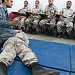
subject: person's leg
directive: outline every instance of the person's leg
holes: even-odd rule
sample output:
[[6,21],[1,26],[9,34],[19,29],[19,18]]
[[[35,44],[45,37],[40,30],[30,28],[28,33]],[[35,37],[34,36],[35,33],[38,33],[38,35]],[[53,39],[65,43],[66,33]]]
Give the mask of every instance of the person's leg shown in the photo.
[[39,23],[40,27],[45,28],[45,24],[49,22],[48,21],[47,19],[42,19]]
[[31,29],[32,26],[31,26],[30,22],[34,21],[33,20],[33,18],[28,18],[25,20],[25,24],[27,27],[26,28],[26,32],[32,32]]
[[23,17],[20,21],[21,27],[24,32],[26,28],[24,27],[26,27],[25,24],[26,17]]
[[55,22],[51,22],[50,20],[50,30],[49,28],[50,32],[50,35],[55,36],[56,35],[55,32],[56,34],[55,30],[55,26],[56,26]]
[[70,23],[67,23],[66,28],[67,26],[67,30],[66,30],[69,35],[72,30],[73,28],[73,23],[72,22],[68,22]]
[[66,32],[67,36],[66,34],[66,38],[73,38],[73,23],[72,22],[68,22],[66,26],[67,27]]
[[73,35],[75,38],[75,22],[73,28],[74,30]]
[[46,25],[47,22],[48,24],[48,20],[46,19],[42,19],[39,23],[39,24],[42,29],[42,33],[45,33]]
[[31,22],[33,21],[33,18],[27,18],[25,22],[26,26],[27,24],[29,28],[31,26],[30,23]]
[[7,75],[7,69],[6,65],[2,62],[0,62],[0,75]]
[[33,33],[35,34],[39,32],[38,26],[39,24],[39,19],[35,19],[33,22]]
[[37,28],[39,21],[39,19],[37,19],[33,21],[34,28]]
[[16,58],[16,53],[13,41],[11,40],[14,38],[9,38],[5,43],[3,46],[2,51],[2,53],[0,55],[0,75],[7,75],[7,67],[11,65],[13,63],[15,56]]
[[64,22],[62,21],[58,21],[57,26],[57,31],[59,36],[57,37],[61,37],[62,35],[62,27],[64,24]]
[[61,33],[62,31],[62,29],[61,29],[64,24],[64,22],[63,21],[59,21],[57,24],[57,29],[58,33]]
[[52,29],[53,30],[56,25],[55,23],[51,22],[50,21],[51,26],[50,24],[50,29]]
[[[17,47],[17,54],[20,57],[20,59],[22,59],[23,64],[24,63],[24,65],[25,65],[32,70],[32,75],[50,75],[51,74],[51,75],[59,75],[59,72],[55,71],[46,70],[40,67],[39,63],[38,63],[38,60],[35,54],[34,54],[26,43],[27,40],[26,41],[22,39],[27,39],[24,37],[24,33],[20,33],[21,36],[20,37],[18,37],[18,39],[17,39],[17,44],[16,47]],[[25,35],[26,37],[28,37]],[[22,35],[21,34],[22,34]],[[18,35],[19,36],[19,35]]]
[[34,62],[38,62],[36,55],[32,52],[29,46],[28,47],[29,41],[27,35],[23,32],[19,33],[18,33],[14,36],[17,37],[16,50],[17,48],[17,54],[20,58],[21,60],[22,58],[22,62],[26,65],[29,66],[30,64]]

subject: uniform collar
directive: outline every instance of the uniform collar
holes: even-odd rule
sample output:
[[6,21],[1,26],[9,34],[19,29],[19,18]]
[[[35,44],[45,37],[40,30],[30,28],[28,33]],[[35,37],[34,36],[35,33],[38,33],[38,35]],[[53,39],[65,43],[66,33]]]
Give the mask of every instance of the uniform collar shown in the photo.
[[[51,7],[54,7],[54,3],[53,6]],[[50,7],[49,4],[48,7]]]
[[35,8],[37,7],[34,8],[38,9],[40,7]]
[[68,9],[66,6],[66,9],[70,10],[71,8]]

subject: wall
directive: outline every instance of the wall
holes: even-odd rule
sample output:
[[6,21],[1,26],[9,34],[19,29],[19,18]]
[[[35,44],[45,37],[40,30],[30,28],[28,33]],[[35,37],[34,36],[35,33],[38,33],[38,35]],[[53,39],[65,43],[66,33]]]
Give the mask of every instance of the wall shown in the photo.
[[[13,0],[14,2],[13,1],[13,5],[12,9],[8,9],[10,13],[12,11],[17,11],[24,6],[24,0]],[[66,7],[66,1],[68,0],[54,0],[54,3],[57,7],[59,12],[62,8]],[[48,6],[48,0],[39,0],[40,2],[40,6],[44,11],[44,9],[46,6],[47,4]],[[28,8],[29,6],[32,10],[33,7],[35,7],[35,0],[27,0],[29,3]],[[72,9],[75,10],[75,0],[69,0],[72,1]]]

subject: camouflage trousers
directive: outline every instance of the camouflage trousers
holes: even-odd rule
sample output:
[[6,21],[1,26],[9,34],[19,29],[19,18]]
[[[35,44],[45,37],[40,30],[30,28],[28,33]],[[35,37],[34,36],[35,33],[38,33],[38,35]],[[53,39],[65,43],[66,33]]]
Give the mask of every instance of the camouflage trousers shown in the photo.
[[2,53],[0,55],[0,62],[1,62],[5,63],[7,67],[11,65],[13,62],[15,57],[18,56],[19,56],[20,59],[22,59],[22,61],[24,64],[24,65],[28,66],[32,63],[34,62],[38,62],[36,55],[32,52],[28,45],[29,43],[29,41],[27,35],[23,32],[19,32],[21,33],[15,33],[17,34],[13,37],[10,37],[4,44],[2,49]]
[[31,18],[27,18],[25,22],[25,24],[29,27],[31,27],[30,21],[31,22],[33,23],[33,27],[36,28],[37,28],[39,21],[39,19]]
[[69,21],[70,22],[59,21],[57,24],[57,32],[60,33],[62,32],[62,25],[63,27],[65,23],[67,28],[66,30],[69,35],[73,28],[73,23]]
[[25,23],[26,17],[24,16],[19,16],[21,17],[16,17],[16,20],[17,18],[20,22],[21,28],[22,26],[25,30]]
[[75,31],[75,23],[73,28],[74,28]]
[[39,23],[40,27],[44,28],[45,30],[46,26],[45,27],[46,23],[50,23],[51,25],[50,24],[50,29],[54,28],[55,27],[55,23],[52,23],[50,19],[42,19]]

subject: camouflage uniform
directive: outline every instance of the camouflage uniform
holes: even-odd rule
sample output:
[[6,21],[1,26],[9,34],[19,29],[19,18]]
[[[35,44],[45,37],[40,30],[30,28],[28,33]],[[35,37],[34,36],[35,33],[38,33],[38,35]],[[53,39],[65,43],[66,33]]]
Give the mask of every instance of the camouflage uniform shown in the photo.
[[9,38],[4,44],[2,49],[2,53],[0,55],[0,62],[1,62],[5,63],[7,67],[11,65],[13,63],[14,59],[16,56],[16,55],[20,57],[21,60],[22,58],[22,63],[23,61],[24,65],[28,66],[32,63],[34,62],[38,62],[36,55],[32,52],[28,45],[29,43],[29,41],[27,35],[23,32],[19,32],[21,33],[16,33],[16,35],[12,37]]
[[62,25],[63,27],[65,23],[66,24],[67,30],[66,30],[69,35],[72,30],[73,26],[73,21],[72,23],[73,19],[73,12],[75,12],[71,9],[64,8],[64,9],[61,10],[63,11],[59,12],[65,16],[66,17],[60,17],[60,19],[64,20],[62,21],[58,21],[57,25],[57,29],[58,33],[61,33],[62,31],[61,27],[62,29]]
[[[32,11],[34,14],[29,17],[31,18],[27,18],[25,22],[28,26],[28,27],[32,26],[30,25],[30,21],[31,23],[32,21],[34,26],[32,27],[36,28],[38,25],[38,23],[41,18],[40,14],[39,16],[38,13],[42,13],[43,12],[41,8],[37,7],[39,8],[33,8]],[[36,20],[36,18],[37,18],[37,19]]]
[[[16,18],[19,19],[21,24],[21,27],[24,27],[25,20],[27,16],[21,16]],[[28,7],[24,7],[22,8],[17,12],[26,12],[26,11],[30,12],[31,11]]]
[[57,8],[54,4],[52,7],[49,7],[49,5],[47,5],[44,11],[47,15],[48,14],[47,18],[42,19],[39,23],[39,25],[43,28],[45,28],[45,24],[49,22],[50,22],[51,26],[49,27],[54,28],[55,27],[55,23],[51,23],[51,20],[54,19],[55,20],[56,19],[55,14],[56,12],[57,14]]

